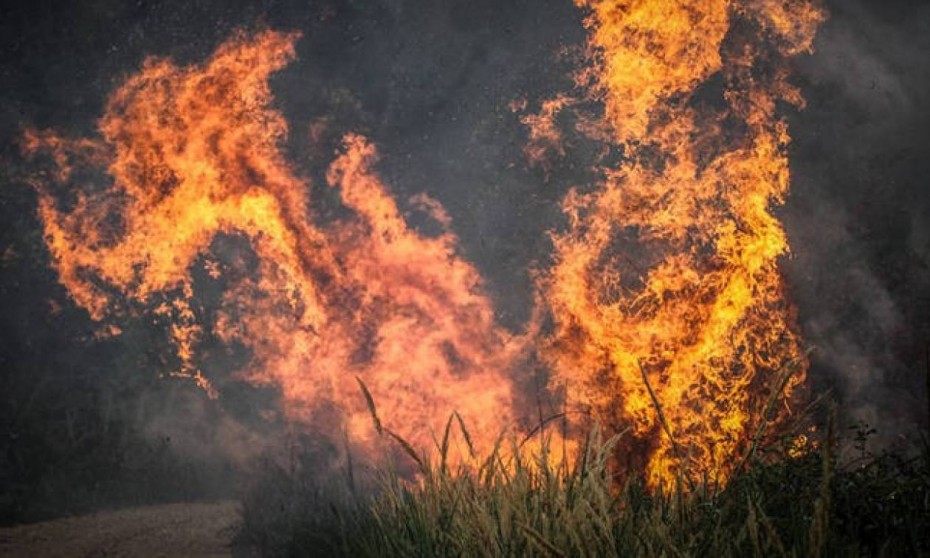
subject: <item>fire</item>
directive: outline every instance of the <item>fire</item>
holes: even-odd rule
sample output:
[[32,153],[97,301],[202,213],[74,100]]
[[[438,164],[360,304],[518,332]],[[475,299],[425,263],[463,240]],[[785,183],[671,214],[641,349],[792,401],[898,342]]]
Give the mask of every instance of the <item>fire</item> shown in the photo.
[[623,155],[621,164],[601,169],[603,180],[587,191],[572,190],[562,204],[569,221],[567,231],[553,234],[555,264],[542,281],[542,291],[556,326],[546,351],[554,371],[553,384],[564,388],[568,402],[615,429],[632,428],[632,440],[618,455],[631,466],[644,466],[652,486],[706,475],[724,482],[750,443],[768,400],[779,398],[775,423],[784,422],[804,384],[806,365],[777,266],[777,259],[788,252],[786,236],[771,208],[782,203],[789,187],[787,124],[775,111],[778,101],[803,106],[799,92],[787,82],[786,59],[809,50],[823,13],[804,0],[736,2],[724,0],[578,0],[588,11],[590,67],[578,74],[578,82],[603,109],[601,128]]
[[[787,80],[788,57],[808,51],[823,13],[803,0],[674,0],[576,0],[588,12],[590,65],[576,76],[586,97],[561,96],[543,103],[540,115],[522,117],[531,132],[526,155],[548,174],[548,156],[565,152],[555,114],[599,104],[599,120],[579,119],[578,130],[622,153],[620,164],[598,168],[602,180],[564,196],[567,229],[553,234],[553,266],[540,276],[538,309],[553,318],[550,333],[535,319],[520,336],[498,327],[478,271],[460,256],[449,217],[438,202],[422,194],[408,201],[439,224],[443,232],[429,237],[412,229],[376,171],[377,150],[366,138],[347,134],[325,177],[342,202],[338,218],[322,218],[321,204],[281,151],[289,126],[274,106],[268,78],[292,60],[298,35],[268,31],[234,35],[204,64],[181,67],[169,60],[151,58],[111,95],[96,138],[68,139],[48,131],[28,131],[22,140],[27,154],[48,153],[55,172],[34,178],[47,244],[61,282],[78,305],[117,335],[116,322],[128,315],[149,315],[166,324],[178,365],[167,374],[193,379],[214,397],[223,392],[200,369],[206,337],[249,349],[249,361],[238,374],[244,381],[278,387],[289,419],[331,434],[344,431],[361,447],[375,447],[376,430],[356,377],[369,389],[383,423],[420,449],[434,447],[451,413],[459,412],[474,444],[487,450],[517,418],[513,378],[532,339],[552,371],[551,389],[564,395],[573,422],[589,416],[618,432],[630,428],[630,440],[617,454],[632,469],[644,468],[651,486],[706,474],[725,481],[773,407],[775,425],[785,422],[803,389],[806,364],[776,263],[788,250],[786,235],[771,209],[783,202],[789,185],[787,124],[775,109],[779,102],[803,106],[801,95]],[[234,270],[215,254],[217,242],[230,237],[246,239],[255,263]],[[221,302],[213,309],[198,303],[199,276],[223,286]]]
[[[239,376],[252,383],[279,387],[289,419],[335,434],[347,430],[350,440],[364,447],[375,443],[374,425],[356,377],[363,381],[374,398],[382,422],[418,448],[431,448],[453,410],[459,412],[476,446],[490,445],[513,418],[509,369],[524,343],[497,326],[477,270],[457,254],[457,239],[441,206],[423,194],[410,201],[445,228],[438,236],[426,237],[407,226],[398,205],[374,171],[377,149],[363,137],[348,134],[325,179],[337,190],[348,216],[325,224],[316,215],[307,180],[299,177],[284,158],[280,147],[289,129],[282,115],[273,109],[268,77],[292,59],[297,35],[269,31],[232,36],[205,64],[181,68],[169,60],[149,58],[141,69],[114,92],[99,123],[100,138],[71,140],[50,132],[26,132],[24,150],[49,153],[57,171],[44,180],[35,179],[41,219],[53,263],[70,296],[97,321],[112,322],[128,314],[149,313],[166,323],[177,354],[177,368],[168,374],[191,378],[215,396],[218,391],[197,367],[205,333],[228,343],[242,343],[252,357]],[[206,258],[220,235],[245,236],[257,261],[254,272],[225,273],[223,266]],[[225,288],[220,308],[210,313],[198,304],[193,270],[200,264]],[[63,208],[62,190],[76,198],[71,208]],[[106,170],[108,181],[93,175]]]

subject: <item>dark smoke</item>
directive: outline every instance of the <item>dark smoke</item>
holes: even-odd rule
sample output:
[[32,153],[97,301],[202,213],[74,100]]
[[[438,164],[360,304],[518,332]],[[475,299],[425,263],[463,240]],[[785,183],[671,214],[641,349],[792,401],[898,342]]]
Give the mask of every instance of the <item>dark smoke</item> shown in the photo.
[[808,108],[791,119],[794,142],[792,152],[793,188],[784,216],[794,254],[785,267],[807,341],[817,347],[812,374],[817,389],[832,389],[850,421],[863,421],[878,429],[881,439],[887,443],[927,425],[927,395],[925,386],[930,340],[930,160],[926,156],[930,131],[930,104],[925,93],[930,82],[930,68],[925,61],[930,49],[930,5],[900,2],[838,2],[831,6],[831,18],[818,33],[815,56],[799,61],[797,81],[808,100]]

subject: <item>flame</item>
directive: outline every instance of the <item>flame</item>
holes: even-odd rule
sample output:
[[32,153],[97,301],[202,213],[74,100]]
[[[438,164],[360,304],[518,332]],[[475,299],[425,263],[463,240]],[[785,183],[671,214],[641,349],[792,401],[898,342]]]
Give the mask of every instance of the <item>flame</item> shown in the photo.
[[[56,172],[34,181],[47,244],[60,279],[75,302],[95,320],[108,323],[128,314],[148,313],[167,324],[179,366],[168,374],[191,378],[215,397],[218,390],[198,367],[205,335],[245,346],[252,356],[239,377],[255,384],[279,387],[290,420],[345,430],[357,444],[375,444],[373,423],[355,376],[368,386],[382,421],[417,448],[429,448],[453,410],[462,415],[474,445],[490,445],[513,418],[509,369],[525,341],[497,327],[477,270],[459,256],[448,217],[438,203],[422,194],[411,201],[446,228],[439,236],[426,237],[407,226],[397,203],[375,173],[376,148],[362,136],[346,135],[342,151],[331,164],[325,179],[337,191],[348,216],[325,223],[316,215],[307,180],[297,176],[280,150],[288,129],[282,114],[274,109],[268,78],[294,57],[295,34],[266,31],[251,35],[240,32],[223,44],[205,64],[179,68],[171,60],[151,58],[111,96],[99,124],[100,138],[72,140],[50,132],[27,131],[22,142],[26,153],[50,153]],[[206,257],[221,234],[246,237],[257,262],[254,272],[235,272]],[[210,278],[222,281],[225,289],[220,307],[211,313],[197,303],[197,284],[192,271],[203,264]]]
[[[475,446],[488,450],[515,419],[514,369],[534,338],[552,373],[551,388],[565,397],[573,422],[590,415],[619,433],[629,427],[633,436],[617,455],[633,470],[643,467],[652,486],[704,475],[725,480],[763,422],[785,423],[802,392],[807,366],[776,264],[789,245],[772,209],[783,202],[789,187],[787,124],[775,109],[780,102],[802,107],[801,93],[787,82],[789,57],[808,51],[824,13],[804,0],[674,0],[576,0],[588,13],[590,65],[576,75],[586,99],[561,96],[541,103],[539,113],[521,118],[531,131],[526,156],[549,175],[548,157],[565,153],[557,114],[598,104],[600,119],[578,118],[577,130],[620,151],[621,163],[596,169],[603,178],[586,189],[572,189],[562,202],[568,228],[553,234],[553,266],[540,276],[538,306],[525,334],[514,336],[497,325],[478,271],[460,256],[450,218],[438,202],[421,193],[408,202],[440,224],[441,234],[426,237],[409,226],[398,203],[376,174],[377,148],[363,137],[349,133],[324,178],[342,203],[337,218],[322,218],[323,201],[312,199],[309,180],[298,175],[281,152],[288,125],[274,106],[268,78],[294,58],[295,33],[236,33],[204,64],[181,67],[166,59],[151,58],[111,95],[96,138],[68,139],[50,131],[27,131],[22,139],[25,152],[49,154],[55,171],[33,179],[52,264],[74,301],[116,335],[120,318],[146,314],[165,324],[178,364],[168,374],[192,379],[214,397],[222,392],[200,369],[206,337],[248,349],[250,357],[238,376],[247,382],[279,388],[289,419],[332,433],[345,430],[358,445],[375,447],[376,431],[356,376],[370,389],[382,422],[418,448],[431,448],[453,410],[459,412]],[[232,266],[214,252],[216,243],[229,236],[247,239],[255,264]],[[225,289],[216,309],[198,301],[198,271]],[[538,317],[543,309],[551,315],[554,330],[544,336]],[[551,433],[556,449],[578,445]]]
[[[568,229],[553,235],[555,263],[540,286],[556,327],[545,352],[554,370],[553,385],[564,389],[568,403],[619,431],[629,426],[633,439],[618,456],[632,466],[644,466],[651,486],[707,476],[724,482],[746,449],[764,414],[764,401],[774,397],[781,402],[771,422],[784,423],[802,389],[807,367],[776,263],[788,250],[786,235],[771,209],[783,202],[789,186],[787,123],[775,113],[778,101],[803,106],[799,92],[787,82],[786,58],[811,50],[814,33],[825,14],[804,0],[735,2],[726,0],[577,0],[588,11],[589,53],[593,63],[577,75],[577,81],[603,109],[601,126],[624,154],[621,164],[600,169],[604,179],[586,191],[572,190],[563,200]],[[780,378],[793,372],[782,389]]]
[[[528,131],[528,138],[523,150],[526,159],[531,167],[538,167],[543,170],[547,179],[551,171],[551,159],[555,156],[564,156],[566,152],[562,134],[555,120],[557,114],[571,104],[573,100],[566,95],[560,95],[553,98],[544,100],[538,113],[524,115],[519,119]],[[525,109],[525,101],[522,108],[518,105],[513,105],[512,109],[514,112]]]

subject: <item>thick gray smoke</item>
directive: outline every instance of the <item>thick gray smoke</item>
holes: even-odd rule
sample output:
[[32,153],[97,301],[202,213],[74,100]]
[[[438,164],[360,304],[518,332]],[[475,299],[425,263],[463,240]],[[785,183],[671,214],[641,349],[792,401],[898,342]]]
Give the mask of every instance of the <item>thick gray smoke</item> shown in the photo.
[[930,160],[926,156],[930,138],[930,105],[925,92],[930,84],[930,5],[900,2],[839,2],[831,7],[831,18],[819,32],[815,55],[798,62],[798,81],[808,101],[808,109],[792,117],[792,196],[783,214],[795,256],[785,264],[806,340],[818,348],[812,377],[818,390],[832,389],[850,422],[864,421],[877,428],[883,442],[893,442],[899,435],[915,435],[918,425],[926,425],[927,348],[930,343]]

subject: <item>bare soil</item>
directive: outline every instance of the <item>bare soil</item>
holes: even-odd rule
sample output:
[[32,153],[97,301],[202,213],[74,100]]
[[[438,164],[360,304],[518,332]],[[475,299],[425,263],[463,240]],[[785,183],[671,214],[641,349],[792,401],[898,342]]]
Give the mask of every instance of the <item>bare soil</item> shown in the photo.
[[0,528],[0,556],[25,557],[232,557],[231,540],[238,517],[238,503],[230,501],[211,503],[183,503],[143,507],[95,513],[91,515],[61,519],[28,525]]

